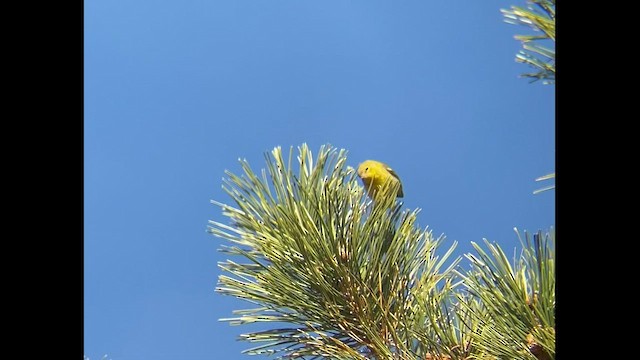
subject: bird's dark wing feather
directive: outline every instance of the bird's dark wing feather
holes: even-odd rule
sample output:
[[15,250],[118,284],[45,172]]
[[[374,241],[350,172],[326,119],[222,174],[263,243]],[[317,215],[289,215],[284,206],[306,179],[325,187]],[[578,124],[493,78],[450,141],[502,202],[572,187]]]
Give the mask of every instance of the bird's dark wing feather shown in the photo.
[[394,177],[398,180],[400,180],[398,175],[397,174],[393,169],[386,165],[385,166],[386,170]]
[[398,175],[396,174],[394,170],[387,165],[386,164],[384,165],[386,169],[393,177],[397,179],[399,183],[398,196],[399,197],[403,197],[402,183],[401,182]]

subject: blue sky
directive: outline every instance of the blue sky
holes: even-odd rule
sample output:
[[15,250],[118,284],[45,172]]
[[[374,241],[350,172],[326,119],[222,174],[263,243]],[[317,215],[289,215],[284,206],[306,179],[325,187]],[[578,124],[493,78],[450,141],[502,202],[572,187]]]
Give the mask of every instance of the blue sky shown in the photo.
[[129,0],[85,1],[84,240],[84,354],[95,360],[107,353],[112,360],[247,359],[240,351],[251,346],[235,339],[249,327],[232,327],[217,319],[231,316],[231,310],[249,307],[246,303],[214,293],[222,257],[217,251],[223,241],[206,233],[207,220],[226,221],[210,200],[230,202],[221,188],[224,169],[239,172],[238,157],[247,158],[256,171],[264,166],[263,153],[279,145],[286,149],[306,142],[315,153],[323,143],[346,149],[352,167],[368,158],[390,163],[403,181],[405,208],[421,208],[419,224],[460,243],[456,255],[472,251],[470,241],[495,240],[509,253],[519,244],[513,228],[536,230],[555,225],[555,192],[532,195],[532,191],[544,185],[533,180],[555,169],[555,88],[517,77],[531,69],[513,60],[521,45],[512,38],[526,29],[504,23],[499,10],[524,1],[234,0],[194,0],[172,1]]

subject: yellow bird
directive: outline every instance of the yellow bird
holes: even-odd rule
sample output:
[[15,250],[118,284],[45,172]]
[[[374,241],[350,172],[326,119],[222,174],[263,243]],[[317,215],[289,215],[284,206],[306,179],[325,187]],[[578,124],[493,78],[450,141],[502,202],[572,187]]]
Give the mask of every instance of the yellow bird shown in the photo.
[[398,175],[387,165],[381,162],[373,160],[367,160],[358,165],[357,174],[362,180],[369,196],[373,199],[374,193],[388,180],[399,183],[397,197],[403,197],[402,183],[401,182]]

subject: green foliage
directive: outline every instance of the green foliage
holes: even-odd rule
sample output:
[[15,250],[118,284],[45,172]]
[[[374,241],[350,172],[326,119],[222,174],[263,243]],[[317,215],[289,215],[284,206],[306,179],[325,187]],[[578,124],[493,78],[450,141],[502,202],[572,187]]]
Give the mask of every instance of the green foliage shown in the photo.
[[269,329],[241,335],[241,339],[256,344],[247,354],[272,354],[281,358],[382,359],[549,359],[555,356],[554,311],[555,307],[554,254],[547,238],[538,233],[531,243],[526,233],[522,257],[512,267],[499,246],[487,243],[488,253],[474,243],[478,255],[466,255],[472,266],[468,273],[456,268],[461,258],[451,258],[456,243],[440,252],[445,237],[434,238],[430,230],[416,227],[417,210],[402,210],[402,203],[396,200],[393,183],[386,183],[375,203],[369,200],[358,182],[353,168],[346,166],[346,151],[322,146],[315,160],[307,146],[302,144],[294,161],[293,148],[286,159],[279,147],[265,155],[267,168],[256,174],[245,160],[240,161],[243,173],[239,176],[227,171],[223,188],[234,201],[235,207],[214,201],[230,221],[230,225],[210,220],[209,232],[230,242],[220,250],[241,261],[222,261],[217,292],[250,302],[254,308],[235,311],[235,317],[222,320],[235,324],[270,323]]
[[[482,249],[478,244],[472,243],[479,256],[467,254],[472,266],[471,270],[466,273],[459,273],[464,281],[464,285],[475,300],[479,301],[483,310],[470,312],[480,324],[479,331],[472,332],[471,336],[480,352],[479,358],[520,359],[555,359],[555,266],[554,233],[544,235],[540,232],[535,234],[532,242],[529,234],[525,232],[525,239],[520,238],[523,248],[522,256],[511,265],[507,257],[500,247],[485,240],[488,252]],[[477,309],[477,303],[460,302],[470,308]]]
[[415,340],[426,333],[425,324],[438,317],[427,312],[437,310],[452,286],[449,276],[458,260],[444,266],[456,244],[440,259],[435,253],[443,238],[434,239],[430,231],[418,229],[415,225],[417,211],[401,211],[402,204],[396,202],[392,185],[384,186],[376,203],[369,201],[352,168],[346,166],[346,152],[322,146],[315,162],[307,146],[301,145],[297,158],[297,169],[292,168],[293,150],[285,160],[280,148],[274,148],[271,157],[266,154],[267,170],[256,176],[246,161],[240,161],[244,173],[241,177],[228,172],[224,188],[234,201],[237,208],[215,202],[232,221],[233,226],[211,221],[210,232],[236,245],[222,248],[228,255],[240,255],[246,262],[238,263],[230,260],[219,264],[230,276],[220,275],[218,292],[250,301],[258,307],[236,312],[237,317],[226,320],[235,325],[256,322],[289,323],[293,326],[242,335],[242,339],[263,344],[247,351],[252,354],[282,353],[286,357],[370,358],[383,359],[395,357],[415,359],[432,350],[434,346]]
[[[543,84],[551,84],[555,83],[555,16],[555,0],[527,0],[527,7],[525,8],[514,6],[509,10],[501,9],[506,22],[513,24],[526,26],[533,30],[536,35],[516,35],[515,38],[521,41],[523,48],[516,56],[516,61],[529,65],[537,71],[535,72],[522,74],[523,77],[527,77],[532,79],[532,81],[543,80]],[[556,188],[555,185],[550,185],[533,191],[536,194]],[[541,181],[555,178],[555,172],[538,178],[535,181]],[[544,44],[550,44],[546,47]]]
[[[516,61],[526,64],[534,68],[536,72],[522,74],[522,76],[531,78],[534,81],[543,79],[543,83],[555,83],[555,0],[527,0],[527,7],[525,8],[514,6],[509,10],[502,9],[501,11],[505,17],[505,21],[512,24],[523,25],[530,28],[534,31],[535,35],[518,35],[514,37],[522,43],[523,49],[516,56]],[[553,47],[542,45],[550,42]]]

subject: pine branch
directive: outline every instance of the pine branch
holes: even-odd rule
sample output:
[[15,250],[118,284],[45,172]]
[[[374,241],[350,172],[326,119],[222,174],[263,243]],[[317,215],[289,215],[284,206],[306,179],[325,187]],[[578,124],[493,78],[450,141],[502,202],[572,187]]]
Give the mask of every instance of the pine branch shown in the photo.
[[518,35],[514,37],[522,43],[523,49],[516,56],[516,61],[529,65],[537,71],[534,72],[522,74],[523,77],[529,77],[533,81],[542,80],[546,84],[555,83],[555,50],[543,45],[550,42],[550,45],[555,47],[555,0],[528,0],[526,8],[512,6],[510,10],[501,9],[506,22],[511,24],[520,25],[528,27],[534,31],[543,34],[535,35]]
[[[440,320],[443,304],[451,299],[452,271],[459,258],[445,268],[455,244],[441,258],[435,254],[444,238],[434,239],[430,231],[415,226],[418,211],[402,210],[402,203],[397,202],[392,184],[386,184],[374,203],[367,199],[364,189],[358,184],[353,168],[346,166],[346,151],[322,146],[315,160],[307,146],[303,143],[294,162],[293,148],[286,160],[279,147],[265,155],[267,167],[259,177],[244,160],[240,161],[243,172],[240,176],[227,172],[224,188],[235,203],[235,207],[216,202],[231,225],[210,221],[209,232],[230,242],[221,251],[244,260],[237,262],[228,260],[219,264],[226,274],[219,277],[217,292],[249,301],[258,307],[234,312],[236,317],[223,320],[233,324],[274,323],[273,329],[241,335],[241,339],[262,344],[246,351],[250,354],[272,354],[288,358],[396,359],[418,359],[423,354],[437,354],[454,346],[443,334],[439,340],[427,340],[430,327]],[[289,327],[276,327],[286,322]]]
[[471,261],[472,269],[466,273],[460,273],[470,294],[482,307],[482,311],[477,311],[477,303],[460,302],[469,309],[476,309],[473,313],[479,325],[476,331],[472,332],[475,345],[480,351],[478,358],[545,359],[555,359],[555,257],[553,247],[554,236],[552,232],[544,236],[541,232],[535,234],[532,241],[529,234],[525,232],[524,240],[518,235],[523,246],[523,253],[519,260],[512,266],[507,257],[500,247],[485,240],[489,253],[482,249],[478,244],[472,243],[479,256],[469,254],[465,256]]

